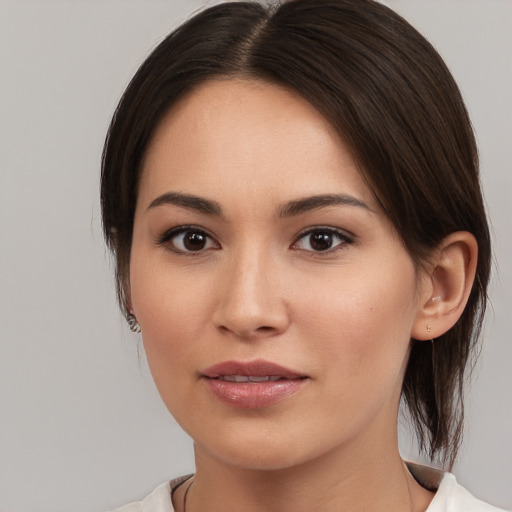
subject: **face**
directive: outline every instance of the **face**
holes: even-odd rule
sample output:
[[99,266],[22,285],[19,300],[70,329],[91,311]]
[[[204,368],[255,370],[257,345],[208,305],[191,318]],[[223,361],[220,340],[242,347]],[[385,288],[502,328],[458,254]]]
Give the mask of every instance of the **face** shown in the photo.
[[219,80],[207,83],[180,101],[162,121],[151,142],[144,162],[137,202],[130,267],[131,307],[141,326],[145,350],[156,385],[168,409],[195,441],[197,451],[220,462],[247,468],[284,468],[318,459],[325,455],[378,444],[384,438],[396,436],[396,414],[411,335],[422,299],[417,270],[387,218],[383,215],[345,146],[327,122],[310,104],[285,88],[254,81]]

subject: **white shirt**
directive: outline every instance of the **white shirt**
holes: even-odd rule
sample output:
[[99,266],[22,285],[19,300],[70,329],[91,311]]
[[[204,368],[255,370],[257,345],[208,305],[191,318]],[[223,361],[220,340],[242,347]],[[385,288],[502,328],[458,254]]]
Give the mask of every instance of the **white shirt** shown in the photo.
[[[407,462],[407,466],[413,476],[420,484],[429,489],[437,489],[435,495],[428,508],[425,512],[506,512],[501,509],[496,508],[477,499],[463,487],[457,483],[455,476],[449,473]],[[187,475],[164,483],[160,485],[142,501],[130,503],[112,512],[174,512],[171,497],[171,492],[192,475]]]

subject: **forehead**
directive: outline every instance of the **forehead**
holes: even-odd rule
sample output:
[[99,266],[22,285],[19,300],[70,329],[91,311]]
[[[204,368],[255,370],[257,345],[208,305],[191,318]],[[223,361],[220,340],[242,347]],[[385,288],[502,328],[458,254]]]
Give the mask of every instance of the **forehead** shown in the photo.
[[150,196],[167,189],[218,195],[228,189],[247,195],[266,188],[271,196],[276,191],[292,195],[316,194],[341,192],[355,194],[373,203],[373,198],[361,177],[356,165],[341,138],[320,112],[295,92],[280,86],[259,81],[226,79],[210,81],[190,92],[171,108],[159,125],[148,147],[141,177],[141,194],[150,193],[144,200],[151,201]]

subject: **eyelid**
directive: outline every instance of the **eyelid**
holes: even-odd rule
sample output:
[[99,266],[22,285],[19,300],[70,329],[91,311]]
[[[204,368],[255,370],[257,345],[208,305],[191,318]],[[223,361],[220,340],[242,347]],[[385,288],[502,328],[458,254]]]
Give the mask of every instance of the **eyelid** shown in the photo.
[[[355,236],[345,230],[331,226],[312,226],[305,229],[297,235],[290,248],[296,250],[300,250],[313,253],[317,255],[332,253],[342,248],[343,246],[353,244]],[[207,250],[212,248],[203,249],[196,251],[186,251],[175,247],[171,247],[167,245],[170,240],[180,234],[188,232],[194,232],[199,233],[205,236],[218,247],[215,249],[221,249],[220,245],[215,238],[205,229],[196,225],[179,225],[167,230],[156,238],[155,244],[159,246],[164,246],[169,250],[180,255],[191,256],[199,256]],[[328,232],[339,238],[340,242],[333,247],[324,251],[317,251],[298,248],[297,246],[300,240],[316,232]]]
[[[355,242],[355,235],[352,234],[342,229],[330,226],[312,226],[299,233],[291,246],[292,249],[298,250],[302,250],[305,252],[310,252],[319,255],[332,253],[341,248],[340,246],[349,245]],[[305,237],[316,232],[328,232],[333,234],[340,238],[341,242],[333,247],[324,251],[316,251],[301,249],[296,247],[299,241]]]
[[180,234],[185,233],[189,231],[199,233],[205,236],[213,242],[220,249],[220,244],[216,240],[206,229],[193,225],[179,225],[167,230],[161,235],[156,238],[155,244],[159,246],[165,246],[169,250],[177,254],[188,256],[198,256],[207,250],[191,251],[184,251],[175,247],[171,247],[167,246],[168,242],[173,238]]

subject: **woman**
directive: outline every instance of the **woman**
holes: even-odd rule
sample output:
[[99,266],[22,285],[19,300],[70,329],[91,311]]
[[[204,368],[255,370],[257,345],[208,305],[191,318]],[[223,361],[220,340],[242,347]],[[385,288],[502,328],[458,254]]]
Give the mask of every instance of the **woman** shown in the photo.
[[451,467],[460,442],[463,413],[462,388],[465,369],[480,330],[490,266],[489,234],[479,185],[476,148],[469,119],[456,85],[434,48],[406,22],[384,6],[367,0],[294,0],[272,8],[253,3],[228,2],[201,12],[165,39],[140,68],[118,106],[104,147],[102,201],[105,236],[116,258],[119,301],[133,331],[141,332],[151,372],[166,406],[195,442],[196,473],[159,486],[146,500],[118,509],[123,512],[265,510],[374,510],[391,511],[492,510],[458,485],[452,475],[402,461],[397,446],[397,415],[401,397],[408,408],[421,443],[431,458]]

